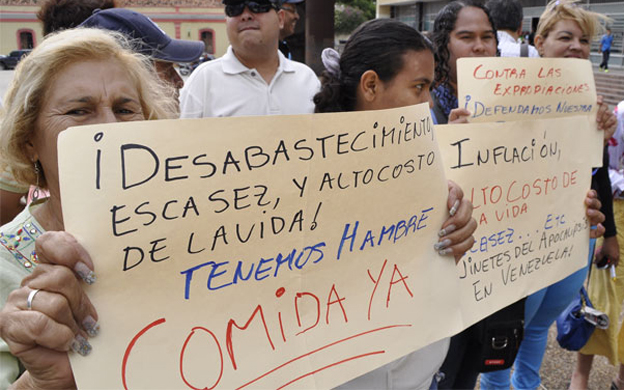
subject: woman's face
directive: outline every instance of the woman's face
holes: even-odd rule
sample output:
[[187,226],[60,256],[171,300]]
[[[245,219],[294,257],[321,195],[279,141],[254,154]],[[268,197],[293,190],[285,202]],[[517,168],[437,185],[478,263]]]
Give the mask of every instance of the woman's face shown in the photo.
[[368,109],[383,109],[394,108],[430,102],[430,89],[434,76],[434,58],[432,52],[428,50],[416,51],[410,50],[403,55],[403,68],[396,74],[394,78],[385,83],[382,82],[379,89],[379,94],[372,107],[368,107]]
[[584,33],[579,25],[576,21],[567,19],[562,19],[555,24],[552,29],[545,38],[540,35],[536,36],[535,41],[536,47],[542,57],[557,58],[579,58],[588,59],[590,54],[590,40],[587,34]]
[[47,88],[42,106],[35,124],[35,128],[27,148],[33,161],[40,160],[51,194],[58,190],[57,138],[60,132],[71,126],[141,120],[145,119],[143,114],[138,92],[133,81],[128,77],[126,70],[117,59],[107,61],[82,61],[67,66],[54,77]]
[[497,44],[494,30],[489,21],[487,16],[484,11],[479,8],[467,6],[461,9],[457,17],[454,29],[450,32],[448,47],[450,58],[449,56],[450,77],[453,84],[457,84],[457,59],[465,57],[491,57],[496,56]]

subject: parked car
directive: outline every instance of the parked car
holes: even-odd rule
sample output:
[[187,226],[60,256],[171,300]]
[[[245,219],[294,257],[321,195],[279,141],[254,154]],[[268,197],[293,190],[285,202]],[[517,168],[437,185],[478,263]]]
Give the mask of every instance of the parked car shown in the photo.
[[17,50],[10,52],[8,56],[2,55],[0,57],[0,69],[4,70],[7,69],[13,69],[21,59],[31,52],[31,49],[24,49],[22,50]]

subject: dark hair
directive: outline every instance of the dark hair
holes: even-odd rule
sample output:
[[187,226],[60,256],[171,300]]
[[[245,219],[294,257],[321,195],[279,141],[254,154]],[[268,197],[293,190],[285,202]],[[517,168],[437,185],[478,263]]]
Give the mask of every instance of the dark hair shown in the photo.
[[449,63],[450,55],[448,48],[450,37],[450,33],[454,30],[457,18],[461,10],[466,7],[473,7],[481,9],[486,15],[495,33],[496,43],[498,47],[498,40],[496,36],[496,26],[493,22],[490,14],[480,1],[474,0],[464,0],[460,1],[454,1],[445,6],[438,14],[434,22],[434,27],[432,36],[436,66],[435,71],[435,85],[448,84],[450,77],[450,67]]
[[417,52],[427,50],[433,53],[433,48],[431,42],[415,29],[401,22],[390,19],[374,19],[359,26],[352,34],[348,40],[340,57],[340,75],[336,76],[327,71],[323,72],[321,91],[314,96],[315,112],[333,112],[354,111],[356,101],[356,93],[362,74],[369,70],[375,71],[382,82],[387,82],[394,78],[403,67],[404,61],[403,55],[410,50]]
[[501,30],[507,30],[516,31],[521,27],[523,18],[523,9],[521,3],[517,0],[490,0],[484,5],[490,13],[496,29]]
[[76,27],[89,17],[90,17],[95,9],[106,9],[116,7],[115,0],[47,0],[41,7],[37,14],[37,18],[42,22],[44,36],[53,32]]

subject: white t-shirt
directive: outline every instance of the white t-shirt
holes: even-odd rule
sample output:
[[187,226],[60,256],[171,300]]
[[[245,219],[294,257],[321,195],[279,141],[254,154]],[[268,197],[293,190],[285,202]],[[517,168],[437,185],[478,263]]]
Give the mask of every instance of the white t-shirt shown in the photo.
[[268,85],[256,69],[249,69],[238,60],[230,46],[223,57],[200,65],[192,74],[181,91],[181,118],[222,117],[260,115],[276,115],[305,114],[314,112],[313,96],[320,90],[320,81],[312,70],[304,64],[289,60],[279,53],[279,66],[272,80]]
[[[499,43],[498,48],[500,52],[500,57],[520,57],[521,43],[516,40],[508,33],[504,31],[498,31],[497,34]],[[528,57],[536,58],[540,57],[537,50],[534,46],[528,45]]]

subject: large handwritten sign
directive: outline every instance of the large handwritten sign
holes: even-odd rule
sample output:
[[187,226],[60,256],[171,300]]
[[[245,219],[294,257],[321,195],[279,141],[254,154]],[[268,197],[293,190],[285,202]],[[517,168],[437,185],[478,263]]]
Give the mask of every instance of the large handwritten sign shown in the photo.
[[[589,241],[582,200],[589,186],[589,156],[583,146],[590,133],[576,125],[575,118],[519,122],[433,127],[426,105],[384,111],[296,116],[143,122],[83,127],[64,131],[59,138],[59,160],[65,225],[94,257],[98,282],[86,290],[97,308],[102,328],[90,357],[70,356],[77,381],[81,388],[330,388],[460,330],[513,301],[570,274],[583,265]],[[447,218],[445,169],[473,200],[479,225],[477,245],[457,264],[432,250],[442,223]]]
[[586,146],[594,131],[576,117],[543,120],[436,126],[448,177],[461,185],[474,206],[474,216],[478,223],[475,245],[461,260],[456,270],[456,278],[461,289],[462,309],[469,322],[478,319],[486,308],[499,309],[568,275],[587,264],[589,224],[585,217],[584,199],[591,182],[590,158]]
[[591,62],[587,60],[570,58],[493,58],[458,58],[458,91],[459,107],[468,109],[471,113],[470,122],[484,122],[525,120],[574,116],[578,119],[574,126],[580,121],[588,122],[593,136],[585,147],[591,147],[592,162],[594,166],[602,166],[603,133],[596,131],[597,98]]
[[[461,329],[456,282],[453,277],[456,267],[452,257],[440,257],[432,248],[446,216],[447,185],[427,105],[378,112],[276,117],[236,118],[130,123],[69,129],[60,136],[59,147],[64,223],[93,256],[99,281],[87,290],[97,308],[102,328],[89,358],[71,357],[77,382],[80,388],[316,388],[330,388]],[[448,307],[434,321],[429,314]]]

